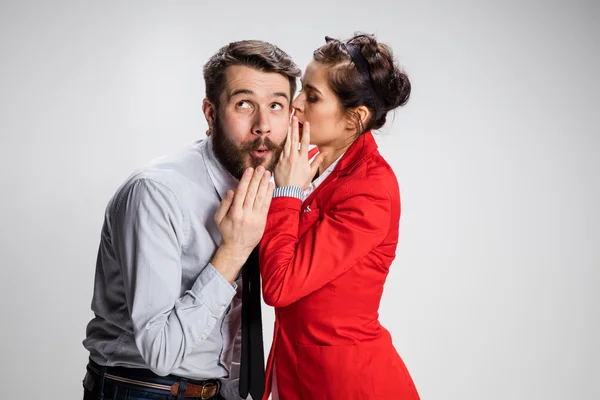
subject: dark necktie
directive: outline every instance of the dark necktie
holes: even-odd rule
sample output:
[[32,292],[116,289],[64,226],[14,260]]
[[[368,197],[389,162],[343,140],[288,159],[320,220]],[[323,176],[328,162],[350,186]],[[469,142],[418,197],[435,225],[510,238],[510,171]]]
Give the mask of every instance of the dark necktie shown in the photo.
[[251,254],[242,269],[242,334],[241,357],[239,388],[239,393],[242,398],[246,399],[249,392],[254,400],[261,400],[264,393],[265,386],[264,353],[261,310],[261,295],[260,274],[258,258],[258,245]]

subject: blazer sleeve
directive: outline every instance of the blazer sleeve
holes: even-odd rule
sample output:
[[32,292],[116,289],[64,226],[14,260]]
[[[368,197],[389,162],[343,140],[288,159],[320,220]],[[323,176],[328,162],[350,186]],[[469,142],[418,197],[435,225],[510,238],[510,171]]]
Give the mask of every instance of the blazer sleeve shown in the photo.
[[290,197],[279,197],[272,199],[264,235],[260,245],[260,260],[264,302],[275,307],[284,307],[319,289],[351,268],[383,241],[389,231],[392,202],[388,191],[373,182],[364,182],[354,181],[351,190],[340,190],[336,192],[337,202],[332,199],[332,206],[299,237],[299,229],[301,222],[301,200]]

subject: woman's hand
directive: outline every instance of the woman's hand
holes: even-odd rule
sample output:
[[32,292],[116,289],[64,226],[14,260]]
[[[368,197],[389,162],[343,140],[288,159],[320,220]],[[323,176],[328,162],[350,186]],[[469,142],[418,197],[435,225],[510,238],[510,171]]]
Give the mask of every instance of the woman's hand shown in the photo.
[[317,172],[327,153],[319,153],[314,159],[312,163],[309,162],[308,155],[308,151],[310,143],[310,125],[307,121],[303,126],[303,133],[300,143],[299,132],[299,123],[298,118],[293,116],[291,130],[288,131],[284,148],[274,172],[275,183],[277,187],[288,186],[297,186],[304,190],[308,187],[313,178]]

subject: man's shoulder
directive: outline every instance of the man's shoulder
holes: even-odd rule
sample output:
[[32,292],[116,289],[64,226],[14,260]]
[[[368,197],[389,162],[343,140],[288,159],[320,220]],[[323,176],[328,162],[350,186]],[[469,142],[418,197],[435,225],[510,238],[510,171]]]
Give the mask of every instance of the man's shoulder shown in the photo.
[[153,159],[147,164],[139,168],[130,176],[128,180],[135,180],[145,179],[170,188],[174,189],[183,184],[202,184],[203,180],[206,175],[206,168],[202,146],[205,144],[200,140],[184,147],[176,152]]
[[203,157],[202,147],[203,145],[202,141],[197,141],[186,146],[176,152],[153,159],[145,165],[133,171],[118,188],[113,198],[113,202],[119,202],[119,200],[128,195],[135,187],[144,186],[152,186],[160,190],[164,190],[172,193],[175,197],[180,198],[184,197],[190,193],[190,188],[206,185],[206,181],[208,177]]
[[173,153],[155,158],[145,165],[139,168],[133,174],[143,174],[148,178],[155,177],[158,179],[165,179],[183,177],[188,177],[192,178],[197,175],[198,171],[205,169],[204,156],[202,149],[204,142],[201,140],[190,144]]

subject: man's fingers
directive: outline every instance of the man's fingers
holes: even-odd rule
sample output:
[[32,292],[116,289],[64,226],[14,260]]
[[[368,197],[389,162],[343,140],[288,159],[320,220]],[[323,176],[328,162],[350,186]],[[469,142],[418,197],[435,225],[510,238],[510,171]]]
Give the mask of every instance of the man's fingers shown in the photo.
[[258,188],[261,181],[265,172],[265,168],[262,166],[256,167],[256,169],[251,179],[247,189],[243,205],[243,209],[251,210],[254,204],[255,199]]
[[228,190],[225,197],[221,202],[219,207],[215,215],[214,219],[217,226],[219,226],[229,210],[233,201],[234,196],[234,192],[232,190]]
[[233,203],[232,207],[240,209],[243,206],[246,195],[247,189],[254,172],[253,168],[248,168],[244,173],[239,183],[234,196]]
[[270,171],[266,171],[263,176],[259,185],[254,202],[253,209],[254,211],[259,212],[262,210],[263,203],[264,203],[269,186],[271,175]]

